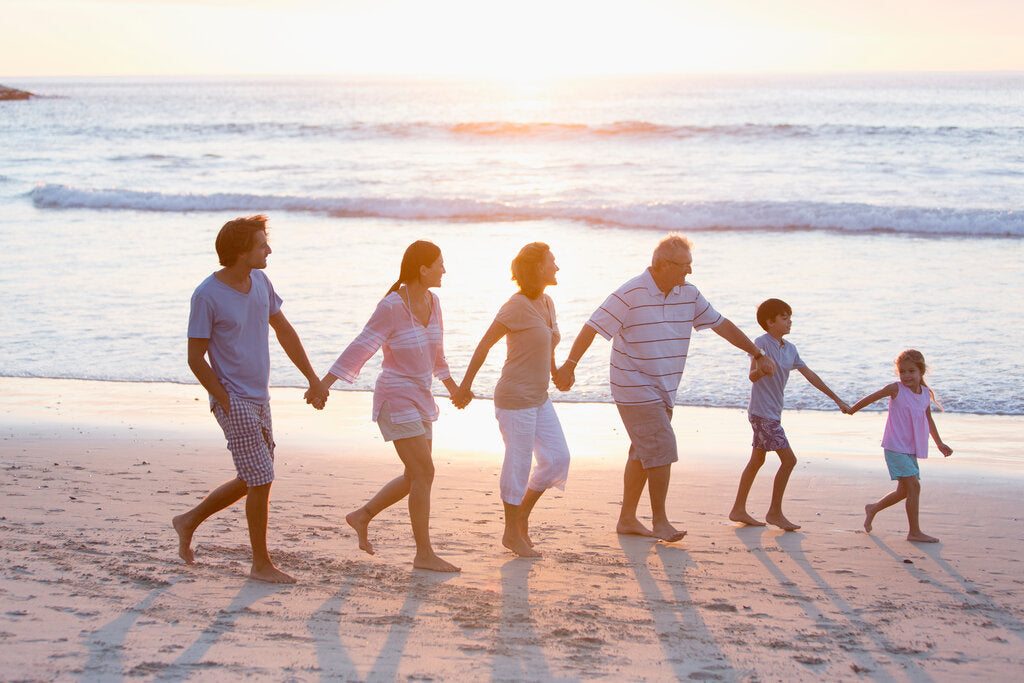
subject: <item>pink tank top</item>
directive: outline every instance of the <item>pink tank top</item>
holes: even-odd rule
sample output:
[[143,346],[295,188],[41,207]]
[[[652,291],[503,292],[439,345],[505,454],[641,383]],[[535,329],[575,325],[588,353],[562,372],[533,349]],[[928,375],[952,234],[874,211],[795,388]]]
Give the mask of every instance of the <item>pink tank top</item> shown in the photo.
[[929,389],[922,384],[920,394],[916,394],[901,382],[898,382],[897,395],[890,400],[887,419],[881,444],[884,449],[907,454],[914,455],[918,458],[927,458],[928,444],[930,435],[927,414],[931,399]]

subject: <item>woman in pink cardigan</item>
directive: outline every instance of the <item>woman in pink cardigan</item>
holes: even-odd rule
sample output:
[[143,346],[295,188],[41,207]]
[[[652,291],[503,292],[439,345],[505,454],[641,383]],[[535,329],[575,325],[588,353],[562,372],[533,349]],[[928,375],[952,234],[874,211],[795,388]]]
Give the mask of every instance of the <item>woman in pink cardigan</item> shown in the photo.
[[437,419],[438,408],[431,393],[432,375],[440,379],[453,396],[459,387],[451,377],[443,352],[443,328],[439,299],[429,289],[440,285],[445,270],[439,247],[427,241],[417,241],[408,247],[403,256],[399,278],[382,300],[360,334],[348,346],[321,381],[320,388],[325,393],[338,378],[353,383],[363,366],[379,349],[383,350],[382,370],[374,388],[373,417],[386,441],[392,441],[405,467],[403,474],[390,481],[362,507],[348,514],[345,521],[356,531],[360,549],[372,555],[375,551],[368,538],[368,525],[377,514],[408,496],[410,517],[416,546],[414,568],[456,573],[460,568],[439,557],[432,548],[429,535],[430,498],[433,475],[431,423]]

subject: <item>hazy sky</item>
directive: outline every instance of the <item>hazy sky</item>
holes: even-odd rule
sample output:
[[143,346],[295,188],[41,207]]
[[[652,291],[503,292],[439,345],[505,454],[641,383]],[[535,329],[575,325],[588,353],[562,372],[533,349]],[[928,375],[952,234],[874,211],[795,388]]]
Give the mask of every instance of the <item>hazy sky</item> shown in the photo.
[[1024,1],[1020,0],[555,0],[55,0],[0,0],[0,15],[4,24],[0,46],[0,76],[159,74],[286,74],[385,73],[523,77],[610,73],[933,70],[1024,70]]

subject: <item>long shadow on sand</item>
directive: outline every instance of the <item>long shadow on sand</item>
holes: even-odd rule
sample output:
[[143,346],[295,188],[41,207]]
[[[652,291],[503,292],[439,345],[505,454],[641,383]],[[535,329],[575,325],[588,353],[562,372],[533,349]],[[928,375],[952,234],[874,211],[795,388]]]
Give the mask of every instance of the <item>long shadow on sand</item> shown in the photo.
[[312,613],[307,621],[307,629],[314,640],[321,679],[338,678],[358,678],[356,666],[341,643],[340,623],[343,616],[342,609],[352,587],[351,579],[346,577],[340,589],[332,595],[316,610]]
[[89,657],[82,670],[82,677],[91,680],[117,680],[127,675],[122,669],[121,654],[125,640],[139,618],[157,599],[173,587],[179,579],[175,578],[166,584],[153,590],[144,598],[112,621],[83,637],[89,652]]
[[354,620],[353,615],[343,615],[341,608],[350,595],[351,584],[344,586],[311,615],[307,623],[308,630],[315,639],[319,671],[321,680],[354,680],[385,681],[396,680],[408,639],[416,621],[415,617],[425,598],[429,596],[433,588],[458,575],[451,573],[439,573],[420,570],[413,570],[404,602],[396,614],[374,617],[365,624],[369,627],[385,624],[389,626],[387,635],[369,671],[364,674],[359,671],[342,639],[340,627],[340,619]]
[[533,628],[529,599],[529,578],[536,561],[517,558],[506,561],[500,569],[502,598],[500,617],[496,636],[495,653],[492,664],[494,673],[493,679],[514,681],[535,680],[551,680],[551,675],[544,652]]
[[[895,680],[885,670],[885,665],[878,661],[862,648],[852,648],[861,633],[873,634],[875,641],[884,641],[871,625],[860,619],[857,613],[811,565],[802,548],[805,535],[799,532],[784,532],[775,537],[778,546],[787,553],[794,562],[818,587],[836,607],[852,628],[847,628],[818,609],[813,599],[801,590],[798,586],[764,551],[761,540],[764,536],[773,532],[762,527],[737,527],[734,531],[739,539],[775,579],[796,605],[800,607],[815,626],[829,634],[829,640],[845,639],[851,646],[842,648],[853,660],[861,672],[870,674],[874,680],[885,681]],[[884,649],[889,650],[893,646],[887,642],[877,642]]]
[[954,598],[963,601],[962,609],[981,613],[997,622],[1010,633],[1020,640],[1024,640],[1024,624],[1006,608],[1000,605],[958,572],[941,556],[942,544],[915,544],[916,548],[925,554],[960,587],[943,581],[904,561],[902,557],[881,540],[874,535],[870,537],[877,547],[893,557],[912,576],[919,581],[925,581],[947,593]]
[[162,671],[155,679],[163,681],[181,681],[186,679],[198,669],[203,669],[203,660],[207,653],[223,634],[233,631],[235,622],[241,614],[245,613],[250,606],[282,590],[289,590],[294,587],[290,584],[273,584],[250,580],[245,582],[231,603],[215,615],[211,624],[204,629],[190,646],[179,655],[177,659]]
[[[719,648],[707,663],[687,661],[685,640],[695,639],[709,647],[717,647],[715,638],[695,606],[686,586],[685,571],[697,565],[681,547],[654,543],[653,539],[628,535],[618,535],[619,544],[629,563],[651,615],[653,627],[676,679],[721,679],[724,667],[733,672],[733,667],[721,664],[730,660]],[[653,552],[660,559],[673,595],[667,596],[648,566],[648,559]],[[670,608],[674,598],[676,609]]]

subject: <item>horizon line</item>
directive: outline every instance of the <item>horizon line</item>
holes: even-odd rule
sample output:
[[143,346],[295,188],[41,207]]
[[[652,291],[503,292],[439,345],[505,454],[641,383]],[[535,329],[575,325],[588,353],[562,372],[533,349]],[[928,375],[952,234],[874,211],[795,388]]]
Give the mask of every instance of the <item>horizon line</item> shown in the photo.
[[452,80],[476,81],[486,79],[498,81],[518,81],[523,82],[618,78],[693,77],[804,76],[922,75],[1024,74],[1024,68],[1010,69],[966,69],[957,69],[796,70],[704,71],[668,71],[555,74],[540,76],[518,76],[511,74],[465,73],[461,74],[428,72],[228,72],[205,73],[185,72],[133,73],[41,74],[27,75],[0,74],[0,80],[61,79],[82,78],[265,78],[361,78]]

